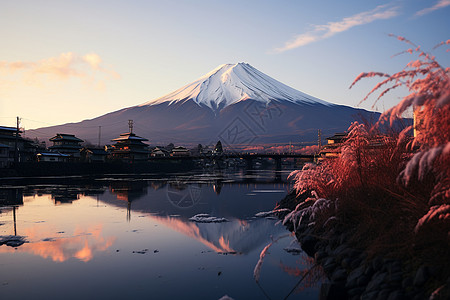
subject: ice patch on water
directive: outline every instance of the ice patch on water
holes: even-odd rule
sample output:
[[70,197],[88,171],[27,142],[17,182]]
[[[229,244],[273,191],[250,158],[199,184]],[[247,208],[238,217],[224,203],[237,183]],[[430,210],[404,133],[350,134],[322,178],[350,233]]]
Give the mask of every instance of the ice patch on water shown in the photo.
[[20,246],[26,242],[27,242],[25,238],[26,237],[20,236],[6,235],[8,236],[0,236],[0,246],[4,244],[11,247],[16,247]]
[[142,249],[144,250],[136,251],[132,251],[132,253],[141,254],[145,254],[150,250],[148,249]]
[[55,241],[56,239],[49,237],[50,238],[46,238],[42,239],[42,241],[47,242],[51,241]]
[[224,252],[217,252],[218,254],[223,255],[235,255],[239,253],[236,251],[226,251]]
[[223,218],[211,216],[208,214],[198,214],[188,219],[191,221],[201,223],[215,223],[228,222],[230,221],[225,218]]
[[277,213],[284,212],[288,212],[291,210],[284,208],[282,209],[278,209],[270,211],[264,212],[260,212],[255,214],[255,217],[261,218],[266,217],[270,217],[276,214]]
[[234,300],[234,299],[228,296],[229,295],[225,295],[218,300]]
[[293,239],[289,246],[285,247],[283,250],[294,255],[299,255],[299,254],[304,251],[301,248],[301,247],[296,238],[294,239]]

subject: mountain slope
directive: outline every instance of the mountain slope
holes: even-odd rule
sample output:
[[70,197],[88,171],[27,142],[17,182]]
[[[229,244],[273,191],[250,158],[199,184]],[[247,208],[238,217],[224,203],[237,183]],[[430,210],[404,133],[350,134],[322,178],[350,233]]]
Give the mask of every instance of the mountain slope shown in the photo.
[[216,111],[238,102],[250,99],[256,100],[266,104],[273,100],[281,99],[295,103],[320,103],[325,105],[329,105],[329,103],[296,90],[270,77],[254,68],[250,65],[245,63],[240,63],[236,64],[225,64],[218,67],[212,71],[193,82],[163,97],[144,103],[139,106],[154,105],[168,102],[169,104],[191,100],[200,105],[204,105]]
[[163,97],[132,107],[122,109],[90,120],[27,131],[26,137],[37,137],[45,140],[58,133],[71,133],[88,142],[97,144],[101,133],[100,144],[108,144],[121,133],[128,131],[128,120],[134,120],[134,133],[150,140],[150,145],[165,145],[169,143],[189,145],[206,144],[213,144],[220,140],[228,147],[235,145],[246,146],[273,143],[313,143],[317,141],[317,133],[320,128],[325,136],[346,130],[353,120],[376,120],[380,114],[345,106],[335,105],[313,97],[291,88],[266,75],[247,64],[241,63],[232,65],[222,65],[199,79]]

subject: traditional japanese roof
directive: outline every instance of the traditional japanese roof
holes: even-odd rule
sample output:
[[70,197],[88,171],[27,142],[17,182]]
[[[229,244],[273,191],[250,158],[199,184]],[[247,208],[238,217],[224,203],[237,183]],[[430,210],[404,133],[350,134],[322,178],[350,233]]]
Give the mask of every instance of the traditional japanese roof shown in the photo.
[[128,154],[132,153],[141,154],[148,154],[149,152],[148,150],[144,149],[115,149],[111,152],[114,154]]
[[92,153],[94,155],[108,155],[108,154],[104,149],[94,148],[84,148],[80,151],[84,151]]
[[189,151],[187,148],[180,146],[173,148],[172,151]]
[[120,134],[120,137],[112,140],[112,141],[116,141],[116,142],[129,140],[142,141],[147,141],[149,140],[138,136],[133,133],[129,132],[131,133],[124,133]]
[[[17,128],[15,127],[0,126],[0,139],[14,139],[16,138],[15,133],[17,132]],[[18,130],[19,134],[22,133],[22,131]],[[23,138],[19,135],[19,139],[21,139]]]
[[81,147],[82,146],[75,144],[77,145],[71,144],[67,144],[65,145],[53,145],[48,147],[48,149],[55,149],[70,150],[74,150],[78,151]]
[[347,137],[347,133],[336,133],[334,136],[326,138],[328,140],[341,140]]
[[78,138],[74,135],[70,134],[65,134],[57,133],[57,135],[49,139],[51,141],[58,141],[62,140],[78,142],[82,142],[84,141]]
[[151,151],[155,152],[160,151],[165,153],[169,153],[169,151],[161,147],[156,147]]
[[40,152],[42,153],[38,153],[37,156],[44,156],[61,157],[70,157],[70,155],[64,154],[57,152]]
[[[6,131],[10,131],[15,132],[18,130],[16,129],[18,128],[14,127],[0,126],[0,130]],[[20,129],[19,132],[21,132]]]

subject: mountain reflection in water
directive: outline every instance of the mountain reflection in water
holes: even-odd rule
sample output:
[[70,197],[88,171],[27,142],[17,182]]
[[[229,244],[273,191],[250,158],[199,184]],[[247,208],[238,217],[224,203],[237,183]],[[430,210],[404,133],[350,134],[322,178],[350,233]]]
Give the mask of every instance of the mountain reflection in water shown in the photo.
[[166,217],[150,216],[159,223],[198,241],[202,243],[214,251],[221,253],[246,254],[262,245],[266,244],[270,241],[270,237],[280,235],[286,231],[282,226],[274,226],[273,220],[261,219],[250,221],[235,219],[228,222],[214,223],[197,223],[174,217],[164,216]]
[[[273,195],[269,201],[269,206],[260,199],[256,201],[246,201],[246,194],[242,195],[242,188],[252,191],[261,185],[241,183],[215,178],[186,176],[188,177],[176,177],[169,180],[159,181],[127,180],[111,182],[109,188],[113,197],[102,197],[102,201],[115,205],[124,206],[124,203],[116,200],[127,201],[128,218],[132,217],[130,211],[145,213],[154,221],[200,242],[214,251],[221,253],[228,253],[245,254],[254,249],[269,242],[271,237],[284,233],[286,229],[281,225],[274,226],[275,221],[263,218],[254,218],[255,214],[265,209],[274,209]],[[229,222],[211,223],[198,223],[190,221],[189,218],[200,213],[206,213],[216,216],[228,218]],[[286,184],[276,184],[277,190],[260,188],[261,192],[268,191],[286,193]],[[272,187],[271,183],[264,183]]]
[[[289,246],[292,238],[283,239],[274,245],[265,260],[259,286],[253,281],[253,271],[261,250],[275,238],[286,235],[287,231],[276,219],[255,217],[257,213],[272,210],[290,188],[288,183],[273,180],[273,174],[255,174],[251,176],[214,174],[185,174],[167,177],[126,175],[107,178],[64,178],[59,181],[32,179],[0,185],[0,236],[22,236],[27,242],[18,246],[0,245],[0,283],[0,294],[7,299],[31,297],[55,299],[64,294],[69,300],[83,297],[95,281],[95,291],[102,291],[101,299],[138,298],[172,299],[218,299],[227,294],[236,299],[259,299],[263,297],[260,286],[275,299],[286,296],[298,280],[290,274],[288,267],[303,273],[304,267],[298,264],[303,255],[294,256],[282,249]],[[211,223],[192,222],[188,219],[199,214],[206,214],[219,218],[225,218],[229,222]],[[317,298],[317,288],[301,292],[307,299]],[[123,285],[123,278],[133,278],[126,281]],[[21,280],[25,273],[28,280]]]

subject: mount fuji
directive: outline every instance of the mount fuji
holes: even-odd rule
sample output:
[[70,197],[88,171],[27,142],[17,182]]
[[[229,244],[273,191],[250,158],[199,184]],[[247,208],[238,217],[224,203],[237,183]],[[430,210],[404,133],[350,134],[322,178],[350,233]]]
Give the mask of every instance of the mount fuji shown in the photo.
[[354,120],[377,120],[380,114],[346,106],[333,104],[316,98],[294,89],[268,76],[246,63],[222,65],[191,83],[167,95],[136,106],[126,108],[84,121],[26,131],[26,137],[47,139],[58,133],[70,133],[90,143],[97,144],[99,140],[99,127],[101,127],[101,144],[107,144],[121,133],[128,131],[128,120],[133,120],[133,132],[148,139],[151,145],[163,145],[170,143],[186,145],[213,144],[219,140],[226,146],[253,146],[263,144],[275,144],[300,143],[304,145],[316,142],[318,130],[325,136],[345,131]]
[[139,106],[160,104],[166,102],[170,104],[192,100],[200,106],[206,106],[216,112],[226,107],[241,101],[250,100],[255,100],[267,105],[274,100],[282,100],[298,104],[311,103],[320,103],[325,105],[329,105],[329,103],[310,96],[294,89],[268,76],[246,63],[240,63],[236,64],[225,64],[218,67],[212,71],[193,82],[165,96],[145,103]]

